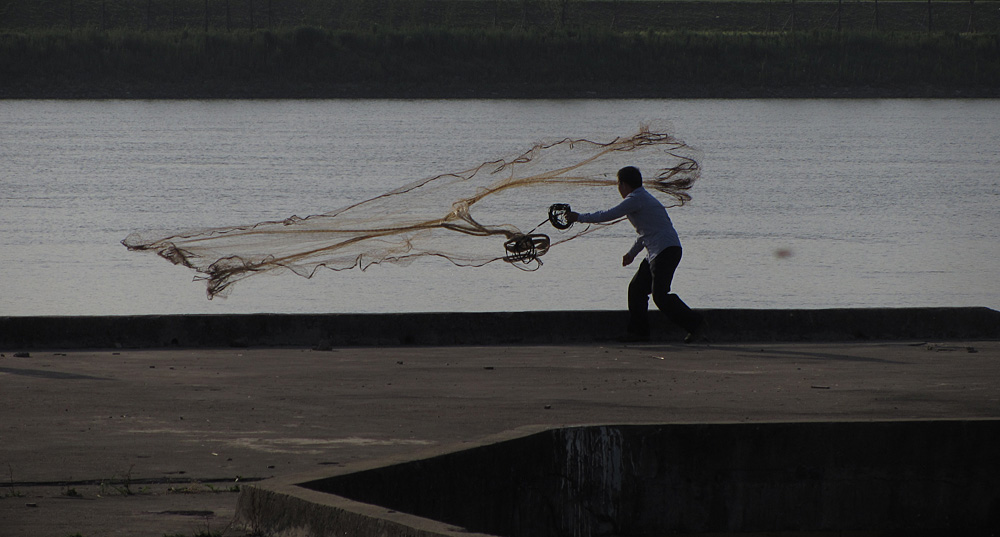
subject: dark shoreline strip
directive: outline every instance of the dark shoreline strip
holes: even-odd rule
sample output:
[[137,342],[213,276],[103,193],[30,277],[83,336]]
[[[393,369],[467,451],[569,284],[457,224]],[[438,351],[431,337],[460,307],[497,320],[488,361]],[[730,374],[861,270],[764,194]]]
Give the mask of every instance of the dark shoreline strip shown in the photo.
[[[621,311],[544,311],[534,312],[460,313],[177,315],[66,317],[0,317],[0,350],[11,352],[32,349],[89,349],[189,347],[204,348],[249,347],[306,347],[322,349],[349,346],[579,344],[615,342],[623,332],[628,313]],[[711,323],[711,343],[910,340],[914,341],[1000,339],[1000,312],[985,307],[971,308],[906,308],[786,310],[721,309],[702,311]],[[653,334],[653,342],[678,343],[685,334],[664,325],[663,331]]]

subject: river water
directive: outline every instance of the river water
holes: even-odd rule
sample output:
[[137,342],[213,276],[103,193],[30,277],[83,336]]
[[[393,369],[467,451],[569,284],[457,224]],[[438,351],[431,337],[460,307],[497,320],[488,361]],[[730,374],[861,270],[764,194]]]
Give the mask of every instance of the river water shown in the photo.
[[[694,308],[776,308],[1000,306],[1000,100],[611,100],[536,101],[452,100],[307,100],[303,101],[0,101],[0,315],[102,315],[195,313],[493,311],[623,309],[631,269],[619,265],[634,236],[627,222],[552,249],[537,272],[524,272],[501,262],[478,268],[457,267],[438,258],[339,272],[321,270],[314,278],[258,275],[236,285],[230,298],[209,301],[194,272],[148,253],[130,252],[118,242],[133,231],[229,226],[322,213],[381,194],[407,182],[522,153],[536,142],[581,136],[603,142],[635,132],[640,123],[669,121],[676,135],[700,150],[704,172],[688,205],[670,211],[686,250],[673,288]],[[605,194],[566,195],[576,210],[598,210],[619,201],[616,190],[610,187]]]

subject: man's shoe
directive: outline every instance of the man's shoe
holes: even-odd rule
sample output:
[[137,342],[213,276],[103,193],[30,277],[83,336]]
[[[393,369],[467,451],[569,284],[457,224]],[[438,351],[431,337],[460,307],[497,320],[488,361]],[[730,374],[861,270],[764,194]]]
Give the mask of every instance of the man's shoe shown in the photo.
[[701,340],[707,340],[706,333],[708,329],[708,325],[707,321],[702,320],[700,324],[695,329],[688,333],[684,339],[684,343],[689,344],[697,342]]

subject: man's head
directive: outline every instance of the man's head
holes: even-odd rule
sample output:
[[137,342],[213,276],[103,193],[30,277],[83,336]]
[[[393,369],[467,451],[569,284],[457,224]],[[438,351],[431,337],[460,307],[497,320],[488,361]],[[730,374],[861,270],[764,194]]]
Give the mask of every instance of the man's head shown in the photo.
[[618,170],[618,188],[622,198],[625,198],[629,193],[642,186],[642,178],[640,170],[633,166],[628,166]]

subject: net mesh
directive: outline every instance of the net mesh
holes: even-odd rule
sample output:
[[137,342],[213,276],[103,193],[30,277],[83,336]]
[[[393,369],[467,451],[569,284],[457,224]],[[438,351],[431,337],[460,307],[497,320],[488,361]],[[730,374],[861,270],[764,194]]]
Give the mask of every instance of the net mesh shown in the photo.
[[618,168],[638,164],[644,168],[646,188],[664,194],[668,206],[679,206],[690,200],[689,190],[701,172],[694,150],[665,130],[642,126],[638,133],[604,143],[568,138],[552,143],[540,143],[514,158],[491,161],[461,172],[444,174],[416,181],[376,197],[328,213],[233,227],[204,229],[180,233],[135,232],[121,242],[132,251],[152,251],[174,263],[195,269],[198,279],[206,281],[208,298],[228,295],[234,283],[258,273],[290,272],[311,278],[320,267],[336,270],[367,267],[380,263],[404,263],[419,257],[436,256],[460,266],[482,266],[502,259],[520,268],[533,269],[541,264],[540,256],[556,245],[572,240],[599,227],[579,225],[559,233],[557,241],[534,231],[545,224],[548,208],[554,201],[565,201],[575,188],[614,186]]

